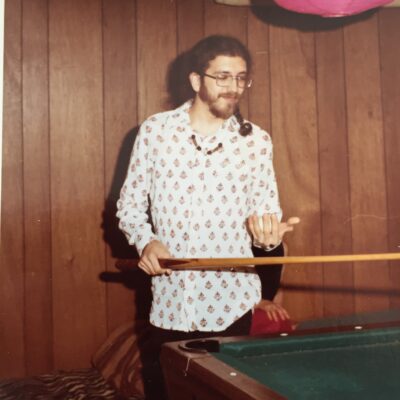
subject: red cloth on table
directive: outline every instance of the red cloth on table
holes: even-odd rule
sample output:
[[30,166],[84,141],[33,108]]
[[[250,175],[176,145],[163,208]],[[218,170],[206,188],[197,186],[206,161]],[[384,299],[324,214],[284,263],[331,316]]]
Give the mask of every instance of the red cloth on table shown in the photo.
[[274,321],[268,318],[268,314],[264,310],[260,309],[255,309],[253,314],[251,327],[250,331],[250,335],[256,335],[266,333],[276,333],[289,332],[293,330],[292,324],[291,320],[286,320]]

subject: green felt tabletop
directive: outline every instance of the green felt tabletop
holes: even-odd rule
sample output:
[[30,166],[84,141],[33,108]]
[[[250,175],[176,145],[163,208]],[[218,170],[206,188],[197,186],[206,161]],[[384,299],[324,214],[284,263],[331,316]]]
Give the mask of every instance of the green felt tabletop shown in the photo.
[[290,399],[302,400],[307,399],[329,400],[348,399],[400,399],[400,327],[324,334],[318,334],[296,337],[288,337],[228,343],[222,345],[219,353],[214,354],[217,358],[262,383]]

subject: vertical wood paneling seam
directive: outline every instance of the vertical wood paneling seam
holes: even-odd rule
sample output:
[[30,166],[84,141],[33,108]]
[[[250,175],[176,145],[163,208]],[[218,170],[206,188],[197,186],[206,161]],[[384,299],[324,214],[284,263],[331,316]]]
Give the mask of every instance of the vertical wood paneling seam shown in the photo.
[[[321,176],[321,161],[320,142],[319,133],[320,129],[319,118],[319,112],[318,79],[317,54],[317,38],[316,33],[314,28],[313,34],[314,44],[314,63],[315,77],[314,81],[315,93],[315,103],[316,117],[317,143],[318,155],[317,153],[318,169],[319,173],[318,174],[319,193],[320,223],[320,231],[322,234],[323,230],[322,203]],[[320,249],[322,249],[322,243],[323,241],[321,236],[320,241]],[[323,274],[323,284],[324,282],[324,272]]]
[[[48,111],[47,116],[47,124],[48,146],[47,153],[49,169],[47,179],[48,177],[48,199],[50,208],[49,213],[49,227],[51,231],[52,225],[51,200],[52,202],[51,193],[52,193],[51,188],[51,148],[50,115],[51,111],[50,94],[50,15],[49,6],[50,8],[49,0],[46,1],[47,21],[47,103],[48,103],[47,107]],[[51,351],[52,353],[51,362],[53,368],[55,363],[54,356],[54,314],[53,289],[53,285],[51,285],[51,313],[50,317],[51,323],[50,333],[51,341]],[[49,234],[49,245],[50,269],[50,278],[52,282],[53,273],[52,262],[53,258],[52,249],[53,251],[52,240],[53,236],[51,232]]]
[[[104,42],[104,28],[105,24],[104,11],[104,1],[106,0],[101,0],[101,13],[100,17],[101,21],[101,47],[102,55],[101,53],[102,67],[102,120],[103,142],[103,201],[104,207],[106,203],[107,193],[106,170],[107,165],[106,162],[106,125],[105,110],[106,106],[105,97],[105,77]],[[109,333],[109,311],[107,306],[108,302],[109,292],[109,284],[104,282],[105,288],[105,313],[106,319],[105,324],[107,337]],[[107,246],[103,240],[104,246],[103,245],[104,257],[104,270],[107,271]]]
[[47,53],[48,83],[47,87],[48,97],[48,126],[49,144],[48,148],[49,166],[49,203],[50,207],[49,214],[50,233],[49,237],[50,243],[50,260],[51,266],[50,270],[51,280],[51,351],[52,355],[51,359],[53,368],[56,363],[55,348],[55,341],[54,328],[55,320],[54,316],[55,312],[54,307],[54,281],[53,276],[54,274],[53,230],[53,220],[54,216],[53,211],[53,196],[52,198],[53,190],[52,185],[53,181],[52,176],[52,155],[51,153],[52,149],[51,112],[52,114],[51,101],[51,53],[50,49],[51,35],[50,23],[51,25],[50,6],[50,0],[47,0]]
[[[343,73],[345,86],[344,91],[345,120],[346,132],[346,142],[347,152],[349,155],[349,131],[348,104],[347,87],[348,85],[346,69],[347,62],[346,62],[345,39],[345,31],[343,27],[341,27],[342,46],[343,60]],[[353,232],[353,226],[351,222],[352,218],[351,196],[352,194],[351,189],[351,185],[350,168],[351,168],[349,156],[348,155],[348,160],[349,160],[347,169],[348,195],[350,219],[349,223],[350,237],[351,242],[350,245],[353,254],[353,239],[354,241]],[[352,261],[351,266],[353,288],[354,288],[355,276],[354,264]],[[355,300],[353,296],[353,305],[355,308]]]
[[[348,125],[348,109],[347,92],[346,87],[344,88],[345,114],[346,137],[347,137],[346,143],[347,153],[349,152]],[[344,34],[344,30],[342,26],[341,31],[342,44],[343,60],[343,73],[345,85],[347,86],[346,79],[346,66],[345,51]],[[350,172],[350,166],[349,164],[347,170],[348,194],[349,198],[348,199],[348,203],[350,207],[350,218],[351,216],[351,195]],[[351,241],[350,245],[353,250],[353,233],[352,224],[349,225]],[[354,265],[352,262],[352,268],[354,271],[353,265]],[[354,280],[354,274],[353,277]]]
[[51,317],[50,315],[51,323],[51,338],[52,366],[53,368],[55,364],[55,357],[54,318],[55,313],[54,306],[54,296],[53,273],[53,236],[52,229],[53,225],[52,221],[53,217],[52,206],[52,171],[51,142],[52,138],[51,133],[51,79],[50,56],[51,58],[50,49],[50,0],[47,0],[47,66],[48,86],[47,84],[48,98],[48,145],[49,173],[48,171],[49,189],[48,195],[49,197],[49,204],[50,208],[49,213],[49,226],[50,230],[49,239],[50,243],[49,244],[50,268],[51,290]]
[[246,35],[246,46],[248,49],[249,45],[249,12],[251,12],[251,7],[247,7],[246,10],[246,27],[245,31]]
[[[377,24],[378,44],[379,66],[380,93],[380,97],[382,122],[382,140],[384,163],[383,167],[385,176],[386,204],[386,232],[387,236],[386,240],[387,250],[388,250],[391,243],[391,231],[389,227],[389,218],[391,218],[390,211],[390,201],[388,189],[390,183],[388,179],[387,151],[386,142],[386,124],[384,123],[385,119],[383,101],[382,69],[382,58],[381,37],[381,33],[380,29],[381,25],[381,17],[382,13],[381,9],[378,13]],[[393,276],[391,263],[389,261],[388,266],[389,279]],[[393,296],[389,296],[389,305],[392,306],[395,304]]]
[[[383,99],[382,71],[382,60],[381,37],[380,27],[381,25],[381,18],[382,10],[378,11],[377,25],[378,45],[379,67],[379,74],[380,106],[381,112],[382,134],[382,146],[383,156],[384,164],[383,162],[385,186],[386,195],[385,193],[386,213],[386,228],[387,240],[386,238],[387,250],[389,247],[390,240],[389,235],[389,229],[388,222],[390,217],[389,212],[390,208],[388,192],[388,188],[390,183],[388,180],[387,165],[386,137],[386,132],[384,120],[385,120],[384,112]],[[390,263],[388,263],[389,267],[389,275],[390,273]]]
[[[102,84],[101,91],[102,100],[101,98],[102,118],[102,146],[103,156],[102,154],[103,162],[103,208],[102,212],[104,213],[105,206],[107,195],[106,168],[106,137],[105,104],[105,71],[104,64],[105,66],[104,57],[104,0],[99,0],[100,12],[99,20],[101,31],[100,33],[101,37],[101,86]],[[107,338],[109,333],[108,318],[108,309],[107,305],[108,295],[108,286],[104,281],[99,280],[99,284],[104,286],[104,307],[105,327],[105,334]],[[102,239],[103,257],[103,270],[106,271],[107,269],[107,247],[106,242]]]
[[180,0],[177,0],[175,3],[175,17],[176,27],[175,34],[175,38],[176,54],[178,54],[181,52],[180,49],[180,43],[179,39],[180,35],[179,24],[179,11],[178,13],[179,6],[178,1]]
[[25,374],[28,369],[27,361],[26,324],[26,278],[25,280],[26,272],[26,243],[25,220],[25,192],[24,169],[24,137],[23,133],[24,129],[24,110],[23,106],[24,90],[24,80],[23,67],[24,63],[23,44],[23,33],[24,29],[23,25],[24,7],[24,0],[21,1],[20,16],[20,62],[21,60],[20,69],[20,79],[21,83],[20,94],[21,98],[20,107],[21,131],[20,133],[21,137],[21,161],[20,180],[21,184],[22,206],[21,212],[22,214],[22,247],[23,251],[22,258],[22,271],[23,275],[22,277],[23,299],[23,310],[22,314],[23,322],[23,347],[24,360],[23,362]]
[[[176,59],[181,52],[179,46],[179,21],[178,10],[179,6],[178,5],[178,1],[174,1],[173,3],[175,7],[175,49],[175,53],[174,60],[176,60]],[[169,65],[168,68],[169,70]]]
[[[249,47],[249,13],[250,7],[246,7],[246,24],[245,33],[246,43],[244,43],[249,52],[250,52]],[[248,115],[244,117],[249,120],[250,120],[250,96],[250,92],[247,88],[244,94],[246,96],[246,100],[248,113]],[[252,54],[250,54],[251,66],[253,69],[254,65],[254,58]],[[249,67],[248,64],[247,67]]]
[[[317,33],[314,25],[313,33],[314,55],[314,68],[315,76],[314,80],[315,96],[315,102],[316,130],[317,134],[316,136],[318,153],[317,154],[318,172],[318,176],[319,208],[319,212],[320,230],[321,234],[319,240],[319,249],[322,250],[323,246],[323,240],[322,236],[324,231],[323,227],[322,198],[322,184],[321,180],[322,176],[321,171],[321,160],[320,133],[319,103],[318,86],[317,47]],[[322,293],[322,311],[323,315],[326,315],[325,297]],[[322,272],[322,285],[325,286],[325,265],[321,264]]]
[[139,74],[138,70],[139,50],[138,35],[139,31],[138,26],[138,0],[134,0],[134,5],[135,27],[135,77],[134,77],[136,84],[136,98],[135,102],[136,110],[136,126],[137,126],[142,122],[140,121],[139,120],[139,98],[138,94],[139,90],[139,84],[138,80]]
[[[273,131],[273,117],[272,102],[273,104],[272,97],[273,99],[272,92],[273,83],[272,80],[272,70],[271,72],[272,64],[271,39],[271,24],[267,24],[268,40],[268,69],[269,91],[269,116],[270,120],[269,122],[270,132],[268,132],[270,135],[272,139],[272,143],[274,143],[272,129]],[[279,181],[278,183],[278,191],[279,189]]]
[[205,1],[207,0],[202,0],[202,36],[204,37],[205,35],[206,25],[205,21],[206,17],[206,6]]
[[[349,154],[349,140],[348,117],[348,104],[347,93],[346,86],[347,88],[346,75],[346,66],[344,29],[345,28],[341,27],[342,50],[343,56],[343,63],[342,63],[344,82],[345,85],[344,90],[344,105],[345,115],[346,139],[346,146],[347,154]],[[349,220],[350,240],[350,245],[351,253],[353,253],[353,226],[351,222],[352,215],[351,200],[351,190],[350,167],[350,161],[347,155],[348,162],[347,171],[348,198],[349,212],[350,222]],[[354,263],[350,263],[351,271],[353,290],[354,288],[355,276]],[[353,293],[352,300],[352,305],[354,311],[355,309],[355,296]]]
[[[321,165],[321,150],[319,137],[320,129],[319,106],[318,74],[317,59],[318,61],[317,52],[317,35],[316,30],[314,25],[313,33],[314,45],[314,65],[315,77],[314,81],[315,93],[316,128],[317,134],[316,136],[318,153],[317,151],[318,173],[319,197],[319,208],[320,233],[321,231],[320,239],[320,243],[319,247],[322,252],[323,246],[323,240],[322,236],[324,231],[323,230],[322,200]],[[326,315],[325,300],[323,293],[322,295],[322,309],[323,315]],[[325,267],[322,263],[322,285],[325,286]]]

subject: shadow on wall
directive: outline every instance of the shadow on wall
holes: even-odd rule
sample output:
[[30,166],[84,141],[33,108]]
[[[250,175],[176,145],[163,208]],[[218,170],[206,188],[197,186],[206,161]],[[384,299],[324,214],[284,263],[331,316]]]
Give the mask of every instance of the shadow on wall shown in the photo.
[[135,127],[127,133],[121,145],[110,189],[105,202],[105,207],[103,213],[103,223],[102,227],[104,233],[103,237],[105,241],[111,249],[111,254],[113,258],[129,258],[136,257],[137,254],[133,246],[130,246],[125,236],[118,227],[118,220],[116,217],[117,208],[116,207],[116,203],[119,197],[121,188],[125,178],[133,145],[140,127]]
[[168,93],[168,97],[166,106],[170,109],[174,109],[193,97],[194,93],[189,81],[189,75],[191,71],[190,56],[190,50],[177,56],[169,65],[166,78],[166,85]]
[[[252,13],[260,20],[271,26],[283,27],[287,29],[292,29],[307,32],[327,31],[336,29],[364,20],[368,19],[378,11],[378,9],[370,10],[360,14],[344,17],[337,17],[327,18],[315,15],[297,13],[278,7],[269,7],[257,5],[252,5],[251,8]],[[257,0],[253,0],[255,4]]]
[[[121,188],[125,179],[133,146],[139,129],[139,125],[129,131],[125,136],[121,144],[120,149],[109,192],[106,199],[102,219],[103,238],[111,251],[111,256],[115,259],[138,258],[138,255],[134,246],[130,246],[125,236],[118,226],[118,220],[116,216],[117,209],[116,204],[119,197]],[[135,292],[137,314],[136,318],[140,320],[144,320],[148,318],[151,298],[150,285],[150,277],[139,270],[128,272],[119,272],[116,268],[115,270],[105,271],[99,275],[100,280],[107,283],[122,285],[127,288]]]

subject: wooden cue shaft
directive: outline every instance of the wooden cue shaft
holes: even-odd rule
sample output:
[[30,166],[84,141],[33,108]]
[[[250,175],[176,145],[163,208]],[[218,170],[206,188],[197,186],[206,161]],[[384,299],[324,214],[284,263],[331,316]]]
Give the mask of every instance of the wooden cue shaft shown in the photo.
[[[241,258],[181,258],[161,259],[160,262],[164,267],[176,270],[202,268],[208,267],[231,268],[246,266],[260,265],[293,264],[316,263],[332,263],[349,262],[372,261],[400,260],[400,253],[378,253],[375,254],[332,255],[310,256],[295,256],[273,257]],[[116,264],[117,269],[126,270],[137,268],[139,260],[134,259],[130,260],[118,260]]]

